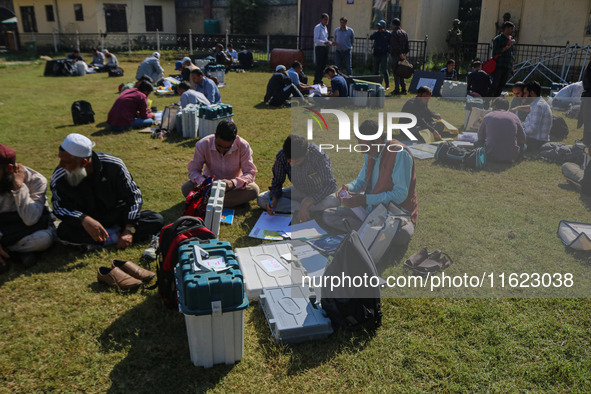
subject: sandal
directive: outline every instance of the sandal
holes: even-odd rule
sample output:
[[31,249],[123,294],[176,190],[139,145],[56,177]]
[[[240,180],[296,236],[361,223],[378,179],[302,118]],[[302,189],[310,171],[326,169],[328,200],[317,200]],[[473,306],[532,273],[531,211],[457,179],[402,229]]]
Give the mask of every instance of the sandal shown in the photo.
[[429,257],[421,263],[414,267],[414,270],[419,273],[434,273],[439,272],[443,270],[451,265],[452,261],[448,254],[445,253],[438,250],[429,255]]
[[421,263],[427,259],[429,255],[427,248],[426,247],[422,249],[422,250],[415,254],[411,256],[405,261],[404,266],[410,269],[414,269],[417,265]]

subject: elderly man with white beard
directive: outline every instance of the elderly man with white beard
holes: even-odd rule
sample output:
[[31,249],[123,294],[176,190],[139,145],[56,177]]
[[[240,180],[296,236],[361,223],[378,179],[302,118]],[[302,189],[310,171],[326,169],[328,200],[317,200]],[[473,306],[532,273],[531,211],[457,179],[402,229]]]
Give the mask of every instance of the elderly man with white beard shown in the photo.
[[64,243],[86,246],[88,249],[115,244],[119,250],[128,247],[135,241],[142,241],[159,232],[163,225],[163,219],[160,214],[150,211],[140,211],[143,204],[141,192],[122,160],[110,154],[93,151],[94,143],[82,135],[74,133],[67,136],[59,148],[59,164],[51,177],[52,202],[54,214],[62,221],[59,225],[57,231],[58,238]]

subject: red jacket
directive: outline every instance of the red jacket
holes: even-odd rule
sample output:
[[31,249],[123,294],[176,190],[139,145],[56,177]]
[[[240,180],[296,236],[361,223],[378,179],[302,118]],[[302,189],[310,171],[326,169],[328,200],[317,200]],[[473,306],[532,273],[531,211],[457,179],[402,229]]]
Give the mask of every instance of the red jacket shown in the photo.
[[133,123],[135,118],[148,119],[151,114],[147,104],[147,96],[136,88],[126,90],[119,95],[108,114],[107,123],[111,126],[118,127],[129,126]]

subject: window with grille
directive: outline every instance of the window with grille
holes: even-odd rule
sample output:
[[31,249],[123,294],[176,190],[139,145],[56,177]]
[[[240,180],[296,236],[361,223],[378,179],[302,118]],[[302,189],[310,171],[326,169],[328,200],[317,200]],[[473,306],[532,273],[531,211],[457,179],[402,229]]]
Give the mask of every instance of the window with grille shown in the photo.
[[106,23],[106,28],[107,32],[128,32],[127,26],[126,9],[126,4],[104,4],[105,19]]
[[21,18],[24,32],[38,32],[37,28],[34,7],[32,6],[20,6]]
[[75,20],[78,21],[84,21],[83,11],[83,7],[82,4],[74,4]]
[[49,22],[51,22],[55,21],[54,13],[52,5],[45,5],[46,20]]
[[162,31],[163,27],[162,14],[162,6],[145,6],[145,13],[146,31]]

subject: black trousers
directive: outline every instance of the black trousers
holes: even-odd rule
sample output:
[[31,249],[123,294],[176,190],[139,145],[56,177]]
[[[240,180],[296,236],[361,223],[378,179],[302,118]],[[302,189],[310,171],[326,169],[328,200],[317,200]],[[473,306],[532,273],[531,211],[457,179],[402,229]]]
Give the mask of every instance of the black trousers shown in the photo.
[[47,229],[49,225],[50,215],[48,211],[45,211],[40,218],[37,223],[31,226],[27,226],[22,220],[18,214],[18,212],[12,212],[0,213],[0,232],[3,234],[0,240],[0,244],[4,247],[10,246],[16,243],[23,238],[37,231]]
[[511,77],[512,70],[508,68],[497,67],[492,75],[493,80],[492,85],[489,92],[489,97],[499,97],[507,81]]
[[[164,222],[163,217],[158,213],[146,210],[140,212],[139,220],[136,226],[136,232],[133,236],[134,241],[143,241],[147,240],[153,235],[157,234],[163,226]],[[86,232],[81,223],[75,223],[63,222],[58,226],[57,233],[60,240],[80,244],[103,244],[100,242],[94,241],[90,235]],[[111,224],[100,223],[106,228],[112,227],[117,224],[124,229],[127,217],[123,216],[120,223],[109,223]]]
[[321,84],[324,74],[324,69],[328,62],[328,47],[324,46],[315,46],[315,55],[316,59],[314,84]]
[[269,105],[274,106],[280,106],[284,104],[292,95],[295,97],[303,98],[302,94],[293,83],[283,88],[282,90],[273,95],[273,96],[269,102]]

